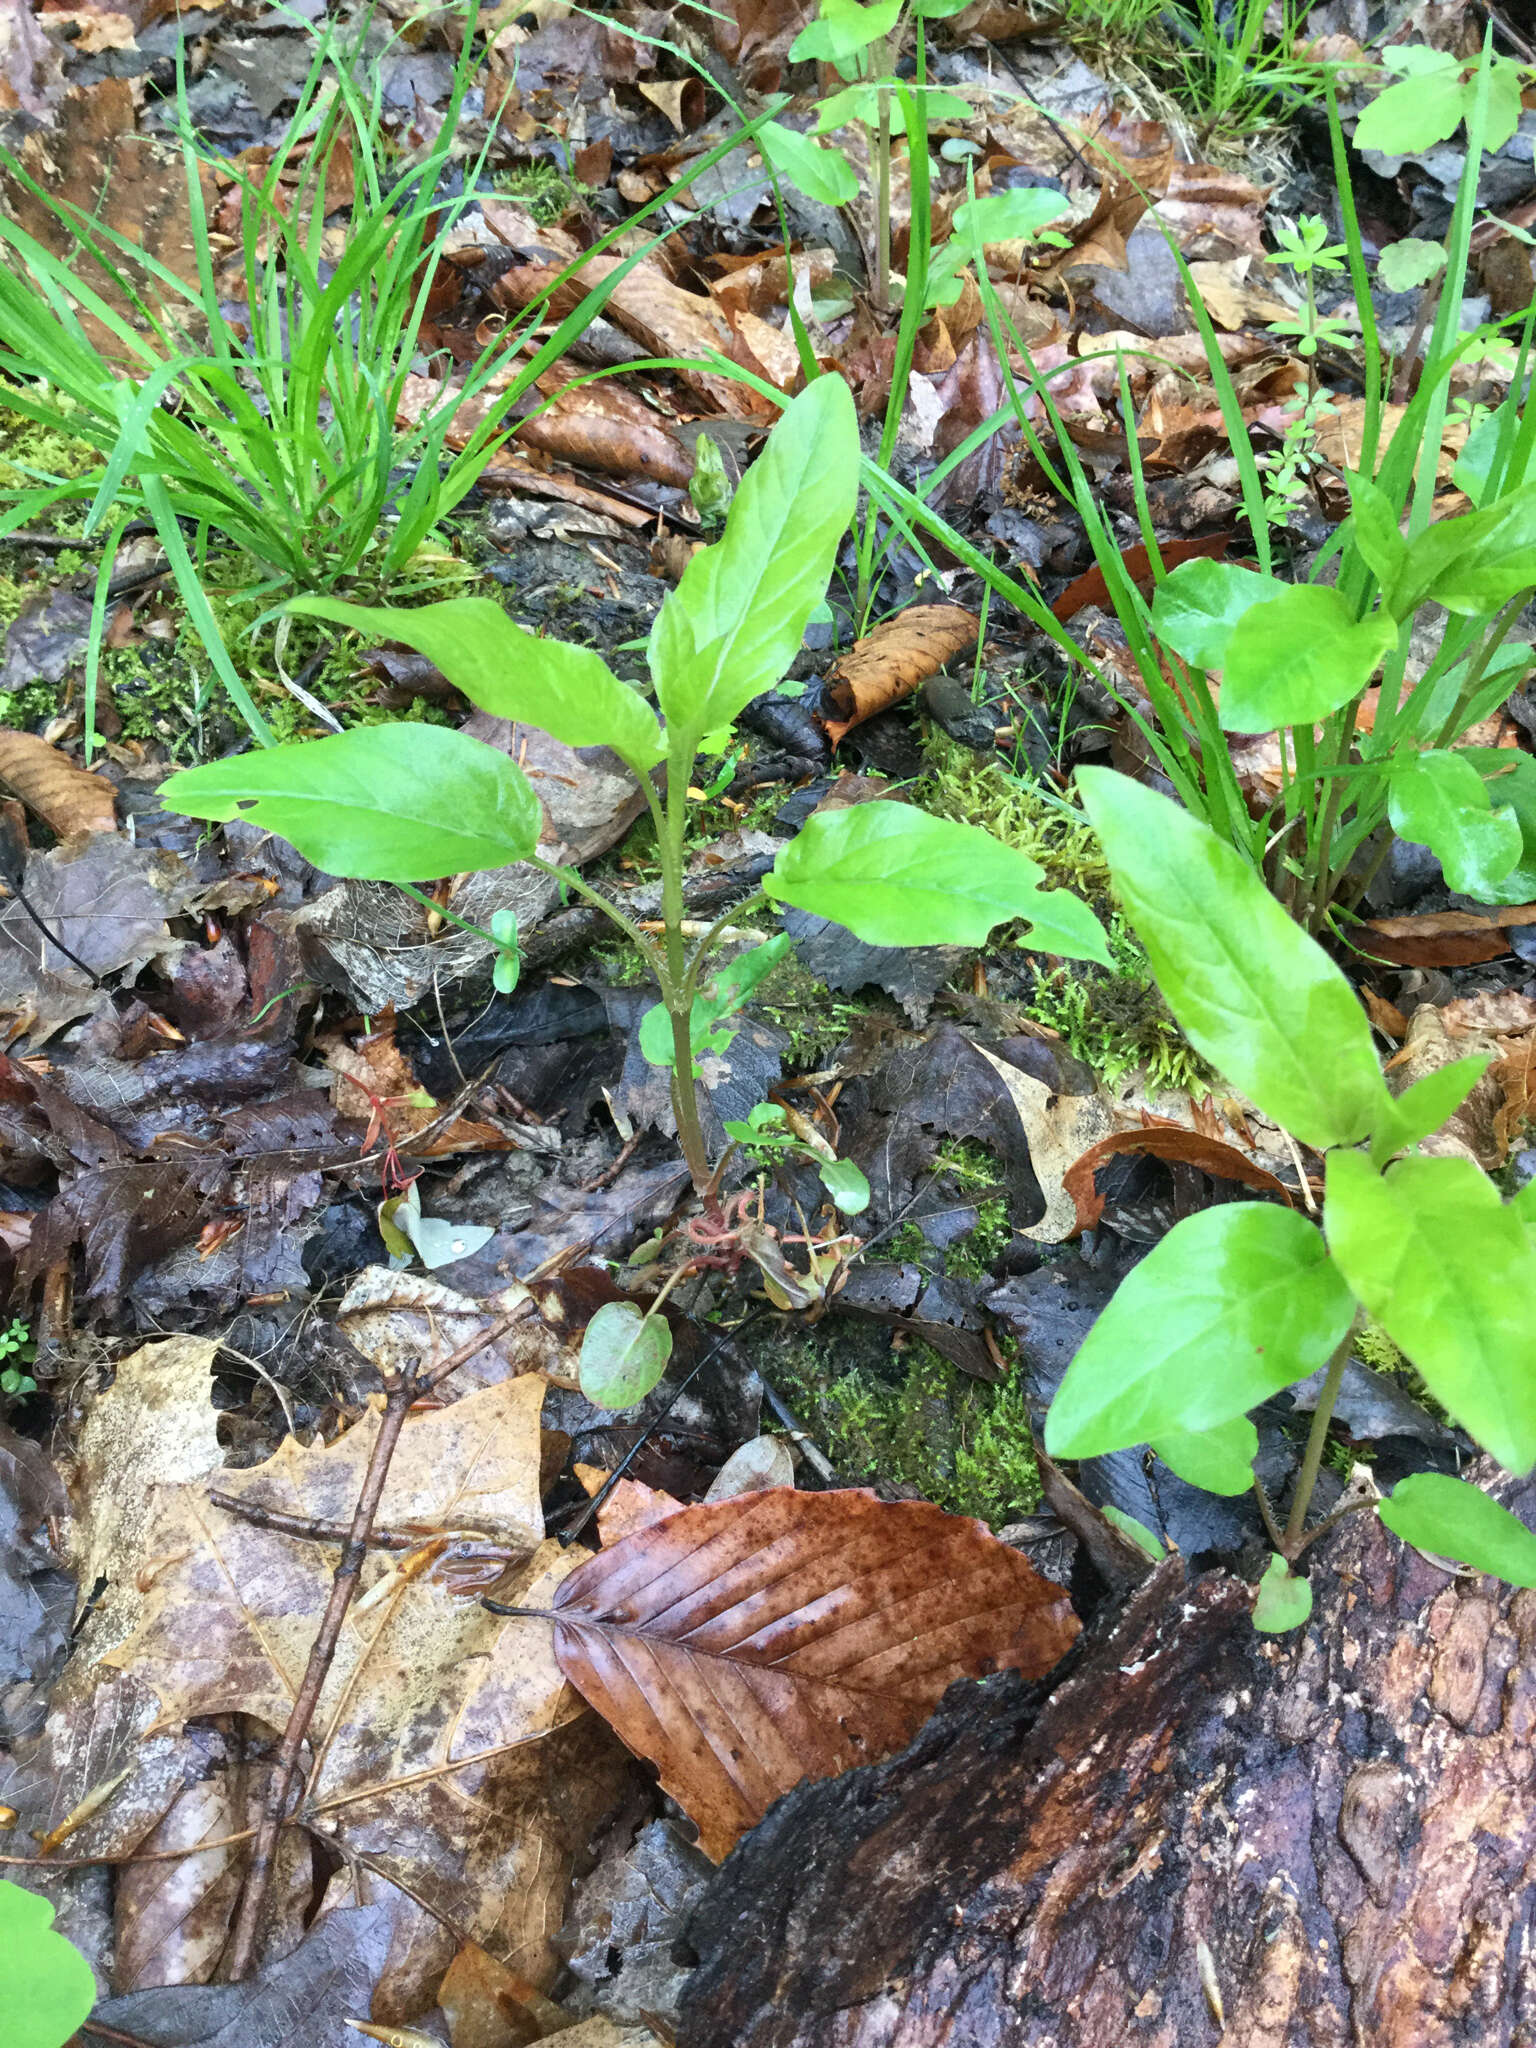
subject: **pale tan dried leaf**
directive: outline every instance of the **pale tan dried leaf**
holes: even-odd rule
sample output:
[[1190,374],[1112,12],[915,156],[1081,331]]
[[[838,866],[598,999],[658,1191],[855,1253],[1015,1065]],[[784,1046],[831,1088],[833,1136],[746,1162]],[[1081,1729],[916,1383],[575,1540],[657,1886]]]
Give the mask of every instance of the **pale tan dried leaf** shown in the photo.
[[1079,1632],[1066,1595],[980,1525],[921,1502],[881,1502],[862,1490],[806,1495],[777,1489],[686,1508],[591,1559],[556,1594],[556,1652],[563,1670],[628,1743],[659,1766],[662,1782],[699,1826],[701,1846],[717,1861],[778,1796],[806,1777],[828,1776],[891,1753],[911,1739],[954,1678],[1010,1667],[1034,1677],[1053,1667]]
[[835,745],[854,727],[913,693],[922,683],[952,659],[975,646],[979,627],[978,615],[955,605],[912,606],[879,624],[837,661],[831,673],[831,698],[840,716],[824,723],[829,737]]
[[782,1438],[764,1433],[739,1446],[717,1473],[703,1497],[709,1501],[718,1501],[749,1492],[777,1488],[793,1489],[795,1482],[794,1462],[788,1447]]
[[147,1345],[117,1365],[112,1384],[92,1399],[80,1430],[70,1482],[73,1508],[68,1547],[82,1607],[105,1585],[92,1607],[90,1645],[100,1656],[129,1629],[139,1596],[132,1582],[142,1560],[145,1534],[155,1488],[198,1481],[220,1470],[224,1462],[211,1395],[217,1342],[190,1336],[179,1336]]
[[1068,1171],[1081,1156],[1110,1133],[1120,1120],[1112,1102],[1101,1089],[1089,1095],[1071,1095],[1049,1085],[978,1047],[999,1076],[1018,1111],[1028,1141],[1031,1166],[1047,1206],[1043,1217],[1024,1228],[1022,1234],[1041,1243],[1059,1243],[1076,1233],[1077,1207],[1065,1184]]
[[[532,1304],[528,1290],[516,1282],[482,1301],[459,1293],[424,1275],[368,1266],[357,1276],[342,1299],[337,1316],[337,1328],[384,1373],[445,1358],[505,1313]],[[530,1311],[483,1351],[470,1357],[444,1386],[444,1395],[462,1399],[469,1390],[497,1383],[512,1375],[541,1371],[574,1385],[580,1334],[555,1329]]]
[[115,793],[111,784],[100,776],[79,767],[40,736],[0,726],[0,777],[60,839],[95,832],[115,832]]
[[[597,1512],[597,1524],[602,1544],[607,1548],[678,1511],[685,1504],[663,1490],[625,1478],[621,1480]],[[609,1475],[604,1472],[588,1490],[594,1494]]]

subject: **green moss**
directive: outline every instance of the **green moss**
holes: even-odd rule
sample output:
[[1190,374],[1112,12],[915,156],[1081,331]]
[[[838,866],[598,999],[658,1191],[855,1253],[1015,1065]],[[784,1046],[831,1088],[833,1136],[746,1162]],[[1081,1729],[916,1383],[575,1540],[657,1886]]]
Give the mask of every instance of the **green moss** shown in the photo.
[[866,1484],[878,1479],[912,1486],[949,1512],[978,1517],[996,1528],[1037,1506],[1041,1492],[1023,1394],[1017,1374],[994,1386],[962,1373],[930,1347],[917,1341],[890,1355],[889,1373],[858,1367],[832,1374],[814,1342],[794,1346],[774,1368],[776,1380],[805,1425],[849,1483]]
[[1112,969],[1075,961],[1039,974],[1025,1008],[1030,1017],[1059,1033],[1070,1051],[1112,1086],[1132,1068],[1144,1068],[1151,1088],[1199,1091],[1211,1085],[1212,1072],[1187,1043],[1156,989],[1144,950],[1114,904],[1109,867],[1085,814],[1076,805],[933,732],[925,747],[934,772],[922,790],[928,808],[940,815],[979,826],[1034,859],[1044,871],[1043,886],[1068,888],[1090,902],[1107,928]]
[[[11,493],[37,490],[43,477],[79,480],[99,468],[103,457],[91,443],[69,432],[72,402],[59,393],[45,394],[39,389],[28,394],[56,409],[56,423],[44,424],[0,404],[0,508]],[[77,533],[83,528],[87,502],[65,501],[29,516],[27,523],[37,530],[59,533]],[[0,395],[7,388],[0,379]]]
[[511,169],[496,173],[492,180],[493,189],[518,204],[540,225],[552,224],[568,210],[578,195],[577,185],[555,165],[547,160],[534,160]]
[[834,994],[790,955],[765,984],[766,993],[753,1006],[767,1022],[786,1033],[789,1040],[782,1059],[787,1072],[808,1073],[816,1071],[865,1017],[885,1007],[879,1003],[857,1002]]

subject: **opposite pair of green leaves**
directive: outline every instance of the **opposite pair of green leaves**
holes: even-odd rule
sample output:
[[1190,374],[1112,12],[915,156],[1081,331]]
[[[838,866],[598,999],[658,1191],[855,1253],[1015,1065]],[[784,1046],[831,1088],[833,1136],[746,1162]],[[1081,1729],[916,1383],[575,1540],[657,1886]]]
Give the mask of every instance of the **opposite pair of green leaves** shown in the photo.
[[1046,1442],[1053,1455],[1079,1458],[1150,1441],[1180,1475],[1223,1492],[1244,1486],[1253,1442],[1236,1427],[1252,1407],[1327,1363],[1363,1305],[1411,1359],[1438,1400],[1506,1467],[1524,1473],[1536,1460],[1536,1195],[1505,1204],[1488,1178],[1464,1158],[1396,1158],[1450,1116],[1484,1069],[1482,1060],[1456,1062],[1393,1099],[1381,1078],[1366,1018],[1340,970],[1286,915],[1238,853],[1169,800],[1105,770],[1082,770],[1078,779],[1125,904],[1170,1006],[1193,1044],[1268,1116],[1329,1156],[1325,1235],[1299,1212],[1249,1202],[1210,1209],[1179,1223],[1129,1275],[1076,1354],[1047,1417]]

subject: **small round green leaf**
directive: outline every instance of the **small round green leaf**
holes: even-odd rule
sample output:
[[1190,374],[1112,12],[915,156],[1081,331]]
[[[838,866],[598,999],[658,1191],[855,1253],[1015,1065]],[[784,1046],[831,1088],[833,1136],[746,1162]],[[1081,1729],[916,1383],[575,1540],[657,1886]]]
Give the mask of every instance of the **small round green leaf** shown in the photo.
[[1364,689],[1399,633],[1395,620],[1381,613],[1356,621],[1347,600],[1330,585],[1296,585],[1246,612],[1233,629],[1225,649],[1220,702],[1221,724],[1228,731],[1260,733],[1324,718]]
[[309,742],[262,749],[179,772],[161,786],[161,800],[169,811],[218,822],[242,819],[287,840],[319,869],[339,877],[415,883],[514,864],[535,851],[542,824],[542,809],[524,773],[503,753],[458,731],[423,724],[387,723]]
[[1388,811],[1394,831],[1402,838],[1428,847],[1439,859],[1450,887],[1479,901],[1491,901],[1489,892],[1508,875],[1523,853],[1524,837],[1513,807],[1492,804],[1490,789],[1475,766],[1454,749],[1402,753],[1392,765]]
[[846,1215],[858,1215],[868,1207],[871,1197],[870,1185],[865,1175],[852,1161],[841,1159],[818,1159],[816,1163],[819,1176],[838,1209]]
[[637,1304],[629,1302],[607,1302],[590,1319],[583,1337],[579,1360],[580,1389],[596,1406],[628,1408],[645,1399],[663,1376],[672,1348],[672,1333],[663,1315],[645,1315]]
[[0,2011],[5,2048],[62,2048],[90,2014],[96,1995],[93,1975],[82,1954],[64,1937],[53,1931],[54,1907],[50,1901],[7,1880],[0,1880]]
[[825,144],[775,121],[766,122],[758,132],[758,141],[773,170],[811,200],[827,206],[842,206],[858,195],[859,179],[843,151],[835,145]]
[[1406,1542],[1433,1555],[1469,1565],[1519,1587],[1536,1587],[1536,1534],[1507,1509],[1473,1485],[1448,1475],[1422,1472],[1399,1481],[1389,1498],[1379,1504],[1380,1520]]
[[1262,1633],[1282,1633],[1301,1626],[1309,1619],[1312,1609],[1312,1590],[1307,1579],[1292,1574],[1285,1560],[1274,1554],[1261,1580],[1252,1614],[1253,1628]]
[[1110,964],[1104,935],[1088,906],[1065,890],[1040,891],[1043,870],[1027,856],[976,827],[939,818],[912,806],[888,800],[814,814],[778,857],[763,886],[771,897],[844,926],[868,944],[880,946],[980,945],[997,924],[1015,918],[1029,919],[1034,948]]

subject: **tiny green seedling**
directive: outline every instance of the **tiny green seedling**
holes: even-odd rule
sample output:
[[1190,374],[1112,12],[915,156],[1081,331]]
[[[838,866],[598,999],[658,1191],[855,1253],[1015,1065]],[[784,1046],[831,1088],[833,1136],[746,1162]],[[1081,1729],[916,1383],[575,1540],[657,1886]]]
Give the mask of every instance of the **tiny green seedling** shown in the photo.
[[[852,397],[841,378],[822,376],[790,404],[734,496],[720,542],[696,553],[659,614],[647,649],[657,709],[591,650],[533,637],[488,599],[461,598],[413,610],[369,609],[322,597],[297,600],[292,609],[403,642],[433,661],[467,698],[493,715],[537,726],[570,746],[610,746],[634,773],[654,821],[662,878],[662,933],[657,941],[574,871],[538,855],[543,813],[531,783],[506,754],[463,733],[434,726],[388,723],[188,769],[163,787],[169,809],[217,822],[243,817],[282,836],[329,874],[390,881],[408,889],[453,875],[529,861],[611,918],[654,975],[661,999],[641,1024],[641,1048],[654,1065],[670,1067],[678,1138],[705,1215],[694,1263],[719,1262],[728,1233],[694,1079],[729,1053],[734,1017],[790,945],[780,933],[722,963],[716,952],[721,933],[771,903],[831,919],[874,946],[979,945],[999,922],[1027,920],[1037,945],[1057,955],[1108,962],[1106,939],[1089,909],[1069,892],[1041,889],[1042,868],[983,831],[887,799],[815,814],[781,850],[759,891],[733,907],[691,948],[684,930],[684,871],[690,789],[699,753],[726,747],[736,718],[755,697],[776,687],[800,648],[808,616],[823,599],[857,496],[860,442]],[[638,1400],[633,1388],[666,1365],[653,1302],[643,1335],[617,1315],[592,1320],[603,1385]],[[794,1276],[755,1224],[746,1256],[776,1264],[775,1286],[793,1300]],[[827,1181],[838,1205],[851,1212],[860,1190],[847,1168]],[[505,927],[483,936],[509,962],[516,934]]]
[[[1079,783],[1128,916],[1147,951],[1166,1001],[1194,1047],[1268,1118],[1327,1157],[1323,1227],[1297,1210],[1262,1201],[1221,1205],[1182,1219],[1128,1275],[1072,1360],[1046,1418],[1045,1445],[1054,1458],[1087,1458],[1143,1444],[1184,1480],[1220,1494],[1254,1490],[1275,1549],[1253,1615],[1265,1631],[1299,1626],[1310,1611],[1310,1590],[1293,1567],[1334,1516],[1308,1527],[1309,1509],[1346,1363],[1363,1314],[1375,1319],[1417,1369],[1429,1391],[1484,1449],[1515,1474],[1536,1467],[1536,1182],[1510,1202],[1468,1157],[1424,1156],[1417,1149],[1460,1105],[1488,1065],[1484,1057],[1453,1062],[1392,1097],[1381,1075],[1366,1016],[1343,973],[1282,909],[1236,850],[1173,802],[1115,772],[1080,770]],[[1472,1485],[1443,1476],[1405,1478],[1379,1506],[1384,1523],[1421,1548],[1525,1584],[1536,1583],[1536,1535]],[[1283,1529],[1252,1467],[1258,1439],[1248,1411],[1320,1370],[1324,1380]]]
[[862,1214],[872,1196],[867,1178],[853,1162],[839,1158],[825,1138],[810,1124],[775,1102],[756,1105],[745,1120],[724,1122],[724,1133],[757,1160],[770,1165],[792,1158],[813,1164],[836,1207],[846,1215]]
[[29,1326],[25,1320],[16,1317],[6,1330],[0,1331],[0,1392],[17,1399],[36,1391],[36,1382],[15,1360],[29,1362],[35,1348]]

